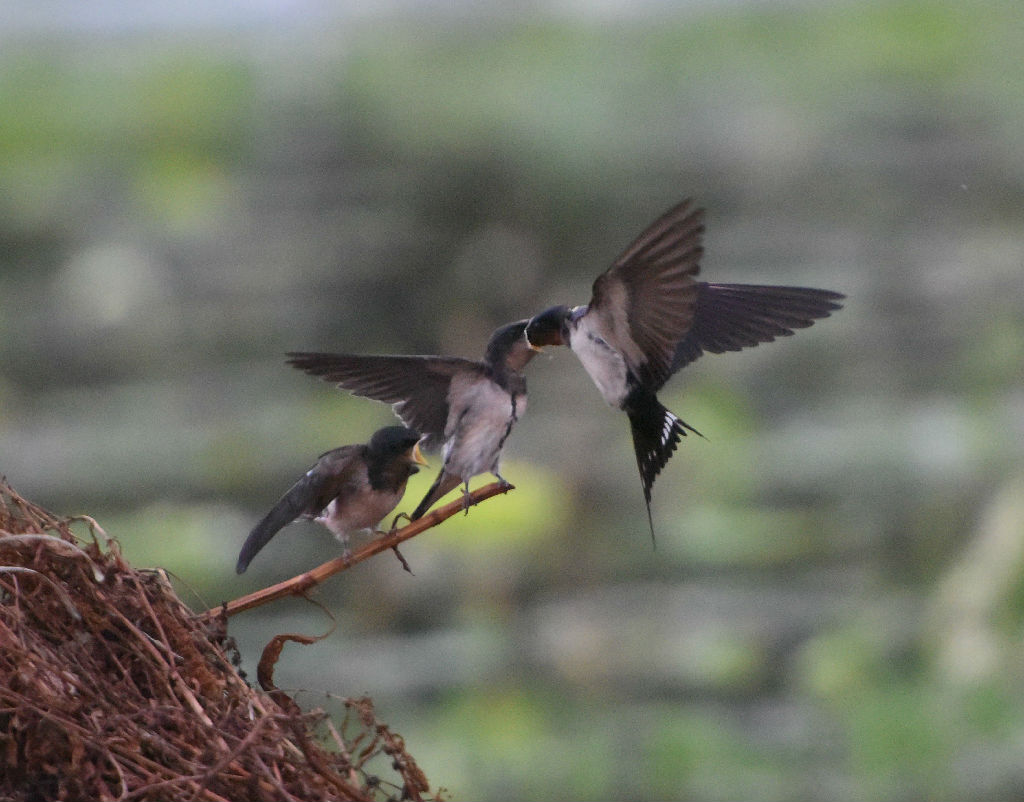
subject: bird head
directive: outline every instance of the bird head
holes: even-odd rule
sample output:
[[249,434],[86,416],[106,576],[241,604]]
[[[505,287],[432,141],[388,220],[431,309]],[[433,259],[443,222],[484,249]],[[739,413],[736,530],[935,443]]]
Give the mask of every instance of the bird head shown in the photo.
[[486,363],[499,370],[510,370],[518,373],[530,360],[538,349],[533,346],[525,336],[525,330],[528,320],[520,320],[501,327],[494,331],[488,343],[484,359]]
[[537,350],[545,346],[566,345],[568,341],[567,324],[571,314],[569,307],[562,305],[551,307],[530,319],[526,328],[526,339],[531,346]]
[[373,434],[369,444],[369,452],[386,460],[405,456],[409,462],[424,466],[428,465],[419,448],[420,434],[414,430],[400,426],[384,427]]

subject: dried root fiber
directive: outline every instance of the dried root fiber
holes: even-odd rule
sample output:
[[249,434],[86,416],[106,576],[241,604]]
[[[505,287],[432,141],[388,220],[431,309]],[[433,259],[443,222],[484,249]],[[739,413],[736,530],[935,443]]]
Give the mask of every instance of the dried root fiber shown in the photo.
[[[405,750],[402,739],[376,720],[370,700],[346,700],[347,715],[337,724],[320,711],[305,712],[266,677],[268,691],[251,688],[234,666],[223,620],[203,618],[185,607],[162,572],[136,570],[124,561],[116,545],[90,519],[61,519],[28,502],[0,479],[0,800],[344,800],[423,799],[430,793],[426,779]],[[78,539],[71,527],[88,529],[89,537]]]

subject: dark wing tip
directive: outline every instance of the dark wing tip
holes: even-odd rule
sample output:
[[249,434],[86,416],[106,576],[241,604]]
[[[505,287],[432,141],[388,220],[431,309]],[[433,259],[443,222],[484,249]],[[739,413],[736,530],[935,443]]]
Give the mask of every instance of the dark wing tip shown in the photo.
[[324,376],[336,368],[339,358],[344,355],[316,352],[286,352],[286,363],[311,375]]
[[484,369],[480,363],[456,357],[412,355],[365,355],[309,352],[288,352],[288,364],[355,395],[391,405],[394,412],[406,425],[426,436],[425,447],[432,448],[442,441],[449,411],[447,398],[452,377],[463,371]]
[[[277,502],[274,506],[252,529],[241,549],[236,566],[236,573],[243,573],[257,553],[282,529],[301,516],[314,501],[323,484],[324,479],[323,474],[316,469],[312,469],[296,482],[292,486]],[[344,451],[345,447],[336,451]]]
[[254,557],[266,544],[276,532],[267,533],[266,530],[261,530],[261,525],[257,525],[252,531],[243,546],[239,554],[235,569],[237,574],[243,574]]
[[236,574],[240,575],[244,573],[252,559],[252,555],[246,555],[244,553],[240,554],[235,568]]
[[666,261],[685,261],[692,266],[695,274],[702,251],[701,240],[705,230],[704,221],[705,209],[694,207],[692,199],[685,199],[669,209],[643,230],[614,261],[614,266],[623,267],[631,263],[646,265]]
[[692,329],[677,345],[671,368],[673,373],[696,359],[703,353],[720,353],[735,351],[773,341],[777,337],[790,336],[797,330],[812,326],[816,320],[826,318],[841,308],[845,295],[835,291],[804,287],[787,286],[701,283]]

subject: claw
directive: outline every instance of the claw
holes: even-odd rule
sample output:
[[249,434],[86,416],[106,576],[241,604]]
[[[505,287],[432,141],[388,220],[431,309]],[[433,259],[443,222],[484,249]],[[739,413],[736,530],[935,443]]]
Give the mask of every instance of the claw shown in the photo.
[[401,563],[404,570],[412,575],[414,575],[407,561],[404,557],[399,550],[397,546],[393,546],[392,549],[398,559]]
[[404,519],[410,523],[412,523],[412,520],[408,514],[403,512],[399,512],[395,517],[392,522],[390,531],[394,532],[397,526],[398,521],[404,518]]

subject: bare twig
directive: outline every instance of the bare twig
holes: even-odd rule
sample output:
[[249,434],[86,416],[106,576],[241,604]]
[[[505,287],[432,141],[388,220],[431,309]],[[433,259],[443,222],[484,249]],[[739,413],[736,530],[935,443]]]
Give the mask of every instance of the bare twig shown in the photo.
[[459,498],[426,514],[421,518],[370,542],[351,555],[336,558],[300,575],[226,603],[205,613],[200,617],[211,621],[222,615],[228,617],[287,596],[302,595],[328,578],[384,551],[390,550],[458,513],[493,496],[503,494],[514,489],[513,485],[496,482],[472,491],[467,499]]

